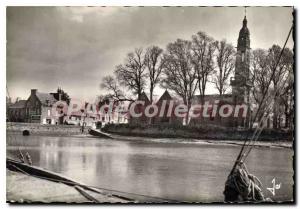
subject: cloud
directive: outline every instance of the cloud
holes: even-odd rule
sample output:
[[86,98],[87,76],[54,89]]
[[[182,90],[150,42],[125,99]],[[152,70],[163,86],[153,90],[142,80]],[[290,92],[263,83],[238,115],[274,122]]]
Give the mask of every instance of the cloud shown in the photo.
[[[158,45],[164,48],[168,43],[180,38],[187,39],[200,30],[205,32],[217,39],[225,38],[235,45],[238,37],[238,32],[241,27],[244,9],[239,7],[127,7],[7,7],[7,82],[13,96],[27,97],[30,88],[37,88],[43,91],[53,91],[59,86],[65,89],[73,97],[90,99],[101,93],[99,86],[102,77],[113,72],[116,65],[121,64],[127,53],[137,47],[146,47],[150,45]],[[251,48],[268,48],[274,43],[282,45],[292,22],[292,8],[250,7],[247,13],[248,23],[251,36]],[[293,46],[293,42],[289,41],[289,47]]]

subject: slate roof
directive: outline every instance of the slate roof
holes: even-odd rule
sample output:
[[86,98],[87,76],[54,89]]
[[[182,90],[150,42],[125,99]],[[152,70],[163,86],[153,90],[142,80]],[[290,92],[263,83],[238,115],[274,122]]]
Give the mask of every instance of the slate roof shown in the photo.
[[53,105],[56,101],[57,103],[57,101],[52,94],[46,93],[36,92],[36,95],[42,104],[42,105],[49,106]]

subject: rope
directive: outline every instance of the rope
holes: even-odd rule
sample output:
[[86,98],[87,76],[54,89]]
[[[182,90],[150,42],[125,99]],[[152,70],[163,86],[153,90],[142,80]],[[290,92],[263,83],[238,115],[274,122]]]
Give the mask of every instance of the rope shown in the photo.
[[227,202],[252,201],[265,201],[265,199],[261,189],[262,185],[262,184],[257,177],[249,173],[244,163],[239,163],[236,168],[234,172],[229,176],[225,184],[225,188],[224,192],[225,200]]
[[[266,110],[265,111],[266,113],[267,114],[262,117],[256,130],[260,129],[256,135],[254,133],[252,137],[253,140],[251,145],[249,142],[248,151],[245,151],[245,152],[242,159],[240,160],[245,161],[247,157],[250,153],[251,149],[252,151],[253,146],[258,139],[261,133],[265,127],[265,125],[264,124],[269,117],[269,114],[271,110],[271,106],[268,106]],[[281,88],[279,88],[273,93],[274,94],[269,96],[272,101],[274,99],[276,94],[279,90]],[[286,78],[282,85],[282,88],[288,80],[289,80],[290,76]]]
[[[250,132],[247,132],[243,145],[238,155],[229,175],[225,184],[224,197],[225,195],[225,201],[230,202],[235,202],[239,200],[244,201],[265,201],[263,194],[261,189],[262,185],[258,178],[251,174],[249,174],[245,165],[242,160],[247,158],[255,143],[264,128],[261,124],[264,120],[264,116],[260,121],[258,126],[255,130],[250,140],[248,139]],[[289,32],[287,38],[281,51],[279,57],[273,70],[266,89],[263,93],[263,96],[259,104],[258,109],[256,113],[253,121],[257,120],[258,113],[261,111],[262,105],[267,95],[272,80],[275,75],[275,72],[278,65],[282,56],[288,40],[293,29],[293,24]],[[243,151],[249,147],[245,152]],[[278,88],[275,93],[280,89]]]
[[[259,104],[258,109],[254,117],[254,121],[256,120],[259,112],[260,112],[262,105],[263,101],[264,101],[268,91],[273,78],[275,76],[275,72],[278,65],[282,56],[284,50],[286,46],[288,40],[293,29],[293,24],[290,29],[286,40],[285,41],[284,45],[280,53],[279,57],[273,70],[270,78],[268,82],[267,87],[264,92],[263,95],[263,96]],[[237,157],[235,162],[229,175],[231,175],[234,171],[238,163],[240,162],[244,155],[243,156],[243,152],[246,146],[250,145],[251,141],[248,140],[249,135],[249,131],[246,136],[242,147]],[[248,145],[247,143],[248,141]]]

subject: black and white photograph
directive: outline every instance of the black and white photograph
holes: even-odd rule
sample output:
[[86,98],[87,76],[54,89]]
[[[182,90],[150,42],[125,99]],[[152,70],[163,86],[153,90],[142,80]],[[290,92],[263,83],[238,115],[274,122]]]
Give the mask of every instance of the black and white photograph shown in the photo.
[[296,168],[295,129],[296,61],[295,54],[297,9],[291,6],[83,6],[6,6],[6,123],[6,159],[6,202],[10,205],[35,203],[50,204],[54,203],[117,204],[209,204],[251,203],[262,204],[295,204]]

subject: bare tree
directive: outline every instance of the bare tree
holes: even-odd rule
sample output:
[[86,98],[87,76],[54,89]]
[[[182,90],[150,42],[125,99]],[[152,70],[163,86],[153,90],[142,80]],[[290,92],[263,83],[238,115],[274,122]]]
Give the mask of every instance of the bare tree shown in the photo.
[[[280,92],[281,84],[284,79],[283,79],[287,74],[290,69],[292,69],[293,61],[293,53],[288,48],[284,49],[282,56],[280,60],[281,47],[277,45],[274,45],[269,49],[268,54],[268,61],[267,68],[271,71],[275,70],[275,74],[272,78],[272,85],[274,93],[273,116],[273,128],[278,129],[280,124],[278,120],[280,119],[279,115],[280,97]],[[279,61],[279,62],[277,66],[276,65],[279,59]]]
[[160,82],[160,77],[162,72],[163,62],[162,56],[163,50],[157,46],[151,46],[146,50],[145,59],[145,64],[148,72],[147,73],[148,78],[149,76],[150,84],[150,88],[149,86],[150,94],[150,101],[152,104],[153,100],[153,93],[154,89],[158,82]]
[[192,63],[196,73],[199,92],[200,94],[201,103],[204,104],[204,100],[206,87],[209,77],[212,73],[214,69],[214,65],[213,58],[216,47],[213,38],[209,37],[206,33],[202,32],[198,32],[197,34],[192,36]]
[[280,73],[274,77],[279,77],[281,78],[277,79],[277,83],[278,93],[276,94],[277,98],[274,98],[274,103],[277,102],[277,105],[278,109],[276,110],[278,114],[278,118],[275,120],[277,121],[276,128],[284,128],[282,127],[281,126],[280,120],[284,115],[285,117],[285,122],[284,127],[287,128],[292,128],[291,125],[292,125],[291,120],[293,119],[294,107],[294,77],[293,66],[294,62],[293,57],[293,53],[290,49],[286,48],[285,48],[283,52],[282,58],[282,62],[280,62],[282,70],[277,72]]
[[101,88],[107,90],[109,93],[101,97],[103,97],[112,99],[115,101],[133,101],[133,99],[132,99],[121,90],[121,87],[116,79],[112,76],[108,75],[108,76],[103,77],[100,86]]
[[[164,73],[165,77],[163,80],[163,87],[167,88],[175,92],[179,96],[183,99],[184,104],[188,106],[188,112],[191,106],[191,101],[195,93],[197,86],[197,73],[193,67],[191,61],[191,42],[186,40],[177,39],[176,42],[168,44],[166,52],[164,56]],[[186,116],[186,123],[188,120],[188,113]]]
[[[256,103],[260,103],[262,99],[264,92],[268,92],[267,93],[265,101],[263,101],[260,114],[258,112],[258,121],[262,117],[265,111],[268,106],[272,105],[273,121],[273,128],[280,128],[280,120],[281,116],[285,114],[286,118],[287,118],[286,123],[288,123],[293,113],[293,85],[294,81],[293,74],[293,53],[288,49],[284,50],[281,59],[280,57],[281,49],[279,46],[273,45],[268,51],[260,49],[254,50],[252,56],[252,69],[251,69],[253,85],[252,91],[252,95]],[[279,62],[277,66],[276,65],[279,59]],[[289,124],[285,125],[289,127]],[[273,73],[275,74],[271,77]]]
[[139,48],[128,54],[126,59],[124,65],[119,65],[116,67],[115,74],[120,84],[126,87],[139,97],[144,89],[146,84],[145,77],[145,69],[144,56],[143,49]]
[[293,123],[292,122],[294,115],[294,76],[292,71],[289,71],[286,85],[285,85],[281,94],[280,97],[281,104],[283,105],[283,113],[285,116],[285,124],[284,128],[287,128],[292,129],[293,127],[292,128]]
[[230,44],[226,43],[226,39],[221,41],[217,41],[216,44],[216,52],[217,69],[215,73],[215,75],[213,79],[213,84],[214,82],[215,86],[219,92],[219,95],[222,96],[226,91],[229,85],[228,81],[231,74],[234,68],[235,54],[235,52],[234,47]]
[[[264,92],[269,91],[269,82],[271,74],[268,68],[267,67],[268,62],[267,57],[268,55],[266,50],[261,49],[257,49],[252,51],[251,58],[251,79],[252,85],[251,92],[251,96],[256,104],[260,104],[263,97]],[[263,117],[265,108],[269,105],[267,102],[265,102],[261,104],[262,106],[259,113],[258,114],[258,121]]]

